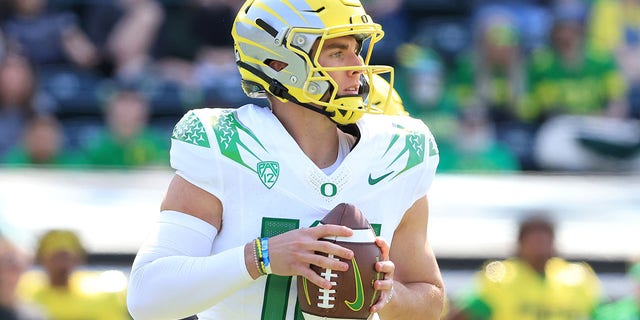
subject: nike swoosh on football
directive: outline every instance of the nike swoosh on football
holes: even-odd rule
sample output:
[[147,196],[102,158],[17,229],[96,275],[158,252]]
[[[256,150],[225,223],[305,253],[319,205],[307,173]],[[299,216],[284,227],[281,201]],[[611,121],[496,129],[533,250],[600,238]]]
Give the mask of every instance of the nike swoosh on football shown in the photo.
[[393,171],[391,171],[381,176],[376,178],[372,178],[371,174],[369,174],[368,181],[368,182],[370,185],[374,185],[381,181],[385,178],[393,173]]
[[350,301],[346,300],[344,301],[348,308],[354,311],[359,311],[364,305],[364,290],[362,281],[361,276],[358,265],[354,257],[352,263],[354,273],[356,290],[355,297],[354,301]]

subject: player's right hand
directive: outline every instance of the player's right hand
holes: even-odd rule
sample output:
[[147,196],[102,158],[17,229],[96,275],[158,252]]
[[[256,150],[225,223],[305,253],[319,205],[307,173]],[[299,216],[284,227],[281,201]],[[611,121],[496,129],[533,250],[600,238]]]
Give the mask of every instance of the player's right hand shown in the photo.
[[[323,269],[327,268],[339,271],[346,271],[349,267],[347,263],[337,260],[328,256],[334,256],[342,258],[349,262],[353,257],[354,253],[350,250],[339,245],[327,241],[319,240],[324,237],[349,237],[353,235],[353,230],[348,227],[328,224],[307,228],[293,230],[271,238],[269,238],[269,252],[271,267],[274,274],[286,276],[302,276],[316,285],[329,290],[332,286],[330,281],[323,278],[311,269],[310,265],[315,265]],[[315,253],[317,252],[325,253],[327,256]]]

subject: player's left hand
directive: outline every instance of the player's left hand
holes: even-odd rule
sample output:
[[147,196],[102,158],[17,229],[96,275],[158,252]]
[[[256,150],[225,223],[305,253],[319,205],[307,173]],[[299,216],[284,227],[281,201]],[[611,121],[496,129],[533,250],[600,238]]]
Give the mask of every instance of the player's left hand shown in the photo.
[[394,282],[393,277],[395,269],[395,265],[389,258],[390,245],[382,238],[377,236],[376,243],[380,248],[382,253],[382,260],[376,263],[375,266],[376,271],[377,271],[385,274],[382,280],[376,280],[374,283],[374,288],[380,291],[380,296],[378,300],[371,308],[371,313],[377,312],[389,303],[393,296],[393,288]]

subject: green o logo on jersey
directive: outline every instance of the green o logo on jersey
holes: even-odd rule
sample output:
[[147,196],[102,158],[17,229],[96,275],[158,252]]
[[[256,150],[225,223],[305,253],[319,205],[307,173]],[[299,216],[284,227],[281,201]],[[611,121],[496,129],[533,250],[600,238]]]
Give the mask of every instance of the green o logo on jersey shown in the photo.
[[261,181],[267,188],[271,189],[275,184],[278,178],[279,174],[279,163],[275,161],[262,161],[257,164],[257,172],[259,177]]
[[336,195],[337,193],[337,187],[335,184],[329,182],[322,184],[320,187],[320,191],[323,196],[328,197],[332,197]]

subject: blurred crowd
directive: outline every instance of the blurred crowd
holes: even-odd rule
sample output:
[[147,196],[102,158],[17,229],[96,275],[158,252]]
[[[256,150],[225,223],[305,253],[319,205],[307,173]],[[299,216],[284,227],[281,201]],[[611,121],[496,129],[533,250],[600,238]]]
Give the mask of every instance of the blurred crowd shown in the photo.
[[0,5],[0,161],[4,166],[56,165],[75,168],[161,166],[168,166],[168,151],[172,127],[187,109],[206,106],[237,106],[249,102],[237,85],[240,80],[236,69],[229,30],[238,8],[238,1],[203,0],[175,1],[134,0],[98,1],[31,0],[1,0]]
[[[640,0],[455,1],[448,5],[440,1],[397,0],[363,0],[368,11],[387,33],[374,52],[373,63],[393,65],[396,69],[394,86],[401,96],[406,110],[413,116],[423,118],[438,139],[441,152],[440,172],[498,172],[543,171],[628,173],[640,170]],[[202,107],[234,107],[253,102],[241,92],[229,30],[241,1],[225,0],[0,0],[0,163],[4,166],[56,165],[79,168],[110,167],[168,166],[169,139],[174,124],[187,109]]]

